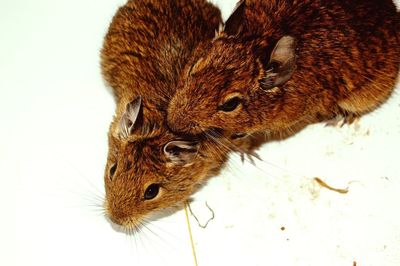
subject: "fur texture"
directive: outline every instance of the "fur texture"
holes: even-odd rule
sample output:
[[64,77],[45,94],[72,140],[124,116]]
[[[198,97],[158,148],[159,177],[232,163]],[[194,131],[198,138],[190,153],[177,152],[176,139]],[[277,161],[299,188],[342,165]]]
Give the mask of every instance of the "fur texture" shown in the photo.
[[[215,145],[214,135],[189,137],[172,133],[166,125],[166,109],[170,100],[176,91],[177,83],[186,62],[197,45],[212,39],[221,22],[220,12],[217,8],[203,0],[132,0],[118,10],[108,30],[101,53],[101,64],[104,77],[113,90],[117,101],[117,110],[109,131],[109,152],[105,175],[106,200],[105,207],[108,215],[112,221],[128,228],[134,228],[140,225],[149,214],[160,209],[173,206],[187,199],[205,179],[217,173],[223,165],[232,144],[229,139],[225,144]],[[159,191],[153,199],[144,199],[151,197],[154,190],[147,191],[152,183],[159,186]]]
[[[225,30],[221,31],[212,42],[197,50],[191,60],[179,85],[179,90],[170,103],[168,110],[168,125],[177,132],[198,133],[211,128],[219,128],[236,132],[250,133],[259,131],[278,132],[294,128],[301,128],[310,123],[331,119],[339,115],[346,116],[358,116],[373,110],[388,98],[394,87],[400,64],[400,16],[391,0],[247,0],[241,2],[236,10],[226,23]],[[295,64],[284,72],[284,62],[274,66],[272,54],[280,40],[288,36],[296,40],[279,51],[295,45]],[[230,106],[228,100],[235,96],[239,102],[236,108],[228,112],[220,110]],[[273,83],[280,74],[284,84]],[[290,59],[289,51],[285,59]]]

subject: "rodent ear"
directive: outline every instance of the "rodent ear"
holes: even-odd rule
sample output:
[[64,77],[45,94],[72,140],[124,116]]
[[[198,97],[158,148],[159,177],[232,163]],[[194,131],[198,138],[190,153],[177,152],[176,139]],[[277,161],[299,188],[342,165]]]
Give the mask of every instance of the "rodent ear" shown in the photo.
[[121,118],[119,125],[119,130],[120,136],[124,138],[128,138],[132,133],[138,116],[140,111],[142,100],[143,99],[139,96],[131,102],[127,104],[124,113]]
[[200,146],[198,142],[188,141],[170,141],[165,145],[163,149],[164,153],[166,156],[173,164],[181,166],[189,166],[193,163],[196,156],[198,152],[199,146]]
[[288,36],[284,36],[278,41],[273,50],[270,57],[266,70],[266,74],[264,78],[260,81],[261,87],[265,90],[267,90],[283,84],[290,79],[296,67],[296,56],[295,52],[296,46],[296,41],[294,37]]
[[224,30],[224,32],[228,34],[229,35],[236,35],[242,29],[244,17],[245,15],[245,0],[240,0],[237,4],[233,12],[230,16],[225,23]]

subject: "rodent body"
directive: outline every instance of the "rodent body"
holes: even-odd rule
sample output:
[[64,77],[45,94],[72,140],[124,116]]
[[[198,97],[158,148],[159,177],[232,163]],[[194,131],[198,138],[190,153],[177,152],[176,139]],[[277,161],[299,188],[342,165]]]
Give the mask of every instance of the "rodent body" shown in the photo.
[[194,48],[202,42],[209,41],[213,37],[221,22],[220,12],[217,8],[203,0],[132,0],[118,10],[109,28],[101,54],[103,75],[113,90],[117,103],[116,113],[109,131],[109,153],[104,177],[106,193],[105,210],[113,222],[129,228],[140,226],[148,215],[157,210],[168,207],[172,207],[188,198],[206,178],[216,174],[220,170],[227,158],[228,146],[217,146],[211,137],[186,138],[182,135],[177,135],[170,131],[166,124],[166,108],[176,89],[178,80],[182,70]]
[[387,99],[394,88],[400,65],[400,16],[391,0],[354,0],[350,1],[324,0],[247,0],[241,2],[226,23],[225,28],[210,44],[195,53],[180,82],[178,91],[170,103],[168,110],[168,124],[174,131],[196,134],[211,128],[220,128],[234,132],[250,133],[260,131],[277,132],[325,120],[333,119],[338,115],[349,116],[358,116],[373,110]]

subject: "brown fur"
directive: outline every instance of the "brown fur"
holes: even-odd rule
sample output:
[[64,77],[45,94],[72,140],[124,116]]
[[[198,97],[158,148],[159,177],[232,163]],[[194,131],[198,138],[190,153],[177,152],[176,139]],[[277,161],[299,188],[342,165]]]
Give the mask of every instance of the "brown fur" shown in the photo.
[[[234,13],[228,21],[225,29],[214,40],[197,51],[186,69],[178,91],[170,103],[168,110],[168,125],[177,132],[197,133],[210,128],[221,128],[229,131],[250,133],[259,131],[278,132],[294,128],[301,128],[310,123],[331,119],[339,115],[361,115],[374,109],[388,98],[394,87],[400,64],[400,16],[391,0],[246,0]],[[268,75],[267,67],[271,52],[277,43],[283,36],[292,36],[296,41],[296,62],[295,69],[290,79],[285,83],[267,90],[262,88],[262,80]],[[238,95],[243,101],[233,112],[224,112],[217,109],[230,95]]]
[[[105,205],[108,216],[116,223],[132,229],[139,226],[150,213],[160,209],[173,206],[187,199],[205,179],[219,172],[232,145],[229,140],[223,139],[219,147],[212,136],[200,136],[195,139],[200,145],[194,161],[187,165],[181,165],[171,160],[165,153],[164,146],[171,141],[189,139],[185,136],[172,133],[166,125],[166,108],[176,89],[178,79],[184,66],[195,47],[202,42],[209,41],[213,37],[221,21],[219,10],[212,5],[202,0],[134,0],[119,9],[112,22],[105,39],[101,55],[103,75],[114,91],[117,102],[117,110],[109,132],[109,152],[105,175],[106,200]],[[141,106],[137,119],[134,123],[134,129],[129,136],[121,137],[121,121],[128,108],[127,104],[133,101],[137,96],[141,96]],[[154,183],[161,184],[159,195],[151,200],[144,200],[144,192],[148,185]],[[115,174],[110,179],[110,169],[116,164]]]

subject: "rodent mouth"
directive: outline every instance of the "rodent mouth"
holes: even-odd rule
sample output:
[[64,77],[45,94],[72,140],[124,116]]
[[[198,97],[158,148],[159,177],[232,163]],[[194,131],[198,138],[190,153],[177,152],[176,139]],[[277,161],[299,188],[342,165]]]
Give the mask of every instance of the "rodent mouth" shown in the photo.
[[115,231],[121,232],[125,232],[125,233],[136,229],[141,226],[142,222],[141,223],[142,217],[137,216],[136,214],[134,218],[133,215],[119,211],[118,209],[113,209],[109,207],[109,204],[106,200],[105,205],[106,214],[105,217]]
[[106,218],[109,223],[114,230],[121,233],[125,233],[129,234],[130,232],[135,231],[143,225],[140,221],[140,219],[129,217],[122,218],[122,219],[107,215]]

